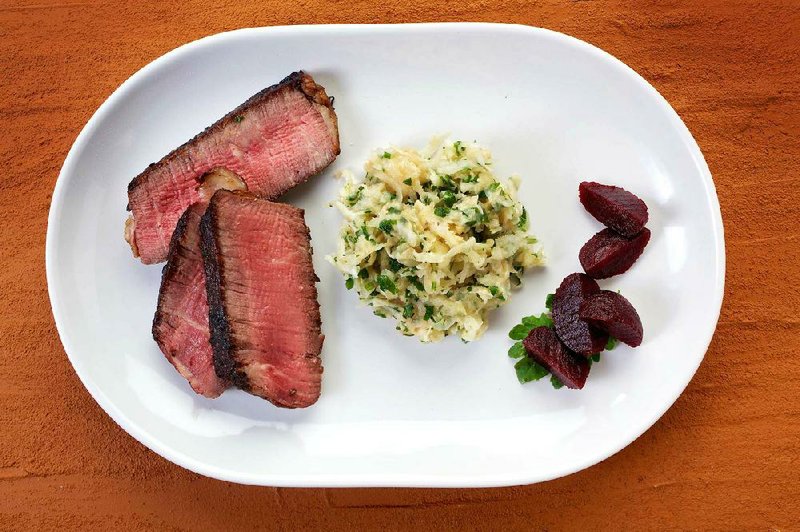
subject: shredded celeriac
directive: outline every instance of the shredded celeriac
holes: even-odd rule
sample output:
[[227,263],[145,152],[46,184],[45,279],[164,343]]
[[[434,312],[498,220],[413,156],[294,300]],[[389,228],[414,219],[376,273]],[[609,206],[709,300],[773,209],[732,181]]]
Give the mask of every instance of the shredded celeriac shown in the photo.
[[466,342],[479,338],[488,326],[488,312],[506,302],[513,287],[520,286],[525,269],[543,264],[544,258],[535,238],[527,233],[528,213],[517,199],[518,175],[502,182],[492,173],[492,157],[490,151],[474,143],[451,142],[444,137],[436,137],[421,151],[393,147],[377,153],[364,164],[365,175],[360,180],[347,171],[341,173],[345,179],[338,198],[334,203],[344,217],[337,252],[326,258],[345,275],[347,288],[355,288],[361,300],[370,305],[377,316],[397,319],[397,330],[426,342],[439,340],[453,333]]

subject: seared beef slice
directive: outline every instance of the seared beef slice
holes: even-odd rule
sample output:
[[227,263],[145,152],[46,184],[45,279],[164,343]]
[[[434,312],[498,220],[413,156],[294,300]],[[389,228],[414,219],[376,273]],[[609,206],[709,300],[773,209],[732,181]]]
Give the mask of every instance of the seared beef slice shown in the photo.
[[204,259],[210,315],[210,328],[215,368],[218,375],[231,381],[237,386],[282,407],[292,408],[309,406],[319,398],[322,368],[319,356],[323,340],[314,271],[311,259],[310,235],[301,210],[286,204],[275,203],[243,193],[220,190],[215,193],[201,222],[201,247]]
[[187,380],[196,392],[210,398],[218,397],[228,385],[226,381],[217,376],[214,369],[208,322],[208,309],[203,262],[200,250],[199,223],[206,206],[197,203],[189,207],[180,219],[172,238],[167,262],[163,270],[157,308],[152,329],[153,336],[165,356]]
[[188,206],[201,200],[202,176],[216,168],[225,168],[240,178],[252,194],[273,199],[327,167],[340,152],[337,118],[328,95],[307,73],[295,72],[277,84],[258,93],[191,140],[152,165],[131,181],[128,187],[129,209],[132,213],[126,224],[126,236],[134,254],[147,264],[163,261],[167,256],[169,240],[181,215]]

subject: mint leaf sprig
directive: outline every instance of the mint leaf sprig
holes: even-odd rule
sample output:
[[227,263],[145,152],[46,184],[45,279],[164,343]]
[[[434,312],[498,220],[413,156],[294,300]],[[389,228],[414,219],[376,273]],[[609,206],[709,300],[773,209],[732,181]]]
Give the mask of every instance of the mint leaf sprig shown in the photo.
[[549,327],[553,327],[553,323],[552,319],[548,313],[543,313],[538,316],[533,315],[522,318],[521,323],[513,327],[509,333],[509,337],[514,340],[522,340],[535,328],[543,326]]
[[544,326],[553,328],[553,321],[548,311],[537,316],[533,315],[522,318],[521,322],[513,327],[509,333],[509,337],[516,341],[508,351],[509,358],[519,359],[515,364],[515,369],[519,382],[523,384],[529,382],[539,380],[550,374],[548,370],[529,357],[523,345],[522,340],[535,328]]
[[[523,317],[520,323],[514,326],[509,333],[509,337],[516,341],[508,351],[508,356],[513,359],[518,359],[514,366],[518,380],[522,384],[533,381],[538,381],[550,374],[550,382],[554,389],[561,389],[565,385],[554,375],[527,355],[522,340],[535,328],[543,326],[553,328],[554,324],[551,316],[554,294],[547,294],[545,305],[547,311],[538,316],[534,315]],[[614,349],[620,341],[610,335],[604,350],[609,351]],[[599,362],[601,357],[599,353],[588,357],[589,365]]]
[[520,360],[514,365],[519,382],[523,384],[529,382],[539,380],[548,375],[549,375],[549,371],[529,357],[526,356]]

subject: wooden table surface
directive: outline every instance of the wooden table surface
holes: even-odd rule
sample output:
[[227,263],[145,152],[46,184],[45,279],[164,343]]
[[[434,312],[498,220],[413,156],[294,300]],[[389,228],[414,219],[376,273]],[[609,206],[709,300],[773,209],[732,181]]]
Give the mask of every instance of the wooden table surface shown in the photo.
[[[573,1],[463,0],[459,2],[263,1],[238,5],[228,0],[183,2],[106,2],[2,0],[0,4],[0,112],[5,122],[0,135],[0,155],[9,171],[0,179],[0,529],[96,528],[147,529],[351,528],[490,529],[800,529],[800,253],[800,1]],[[725,299],[717,332],[704,362],[685,393],[654,427],[620,453],[583,472],[539,485],[498,489],[457,490],[373,489],[280,489],[239,486],[202,477],[167,462],[132,439],[98,407],[75,376],[56,334],[47,296],[44,263],[46,219],[56,177],[71,143],[94,111],[120,83],[145,64],[181,44],[213,33],[242,27],[308,23],[435,21],[473,20],[521,23],[562,31],[604,48],[643,75],[669,100],[697,139],[714,176],[725,222],[728,267]]]

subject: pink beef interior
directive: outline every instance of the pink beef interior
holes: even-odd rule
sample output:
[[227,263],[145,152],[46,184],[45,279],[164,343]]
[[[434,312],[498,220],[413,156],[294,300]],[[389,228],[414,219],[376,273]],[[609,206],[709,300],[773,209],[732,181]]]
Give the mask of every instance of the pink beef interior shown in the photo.
[[192,140],[178,148],[135,178],[129,185],[129,208],[132,212],[133,227],[128,236],[132,249],[146,264],[160,262],[166,258],[170,238],[180,216],[187,207],[201,199],[198,191],[200,176],[217,167],[226,168],[242,178],[251,193],[273,199],[327,167],[339,153],[337,119],[330,100],[324,90],[307,74],[298,71],[277,84],[257,94]]
[[172,241],[168,260],[163,273],[156,314],[153,325],[153,336],[166,357],[187,380],[196,392],[210,398],[218,397],[229,385],[215,374],[209,334],[209,321],[204,270],[199,244],[199,223],[206,206],[197,204],[188,208],[178,224]]
[[[289,205],[269,202],[246,194],[219,191],[214,195],[204,222],[204,247],[207,236],[214,235],[216,269],[209,275],[218,275],[219,303],[226,322],[227,339],[215,338],[215,356],[230,357],[233,369],[231,377],[235,384],[280,406],[289,407],[304,407],[314,403],[320,395],[322,366],[319,357],[323,339],[320,329],[320,316],[315,283],[317,278],[313,270],[309,232],[303,217],[303,211]],[[217,327],[212,329],[212,336],[222,329]],[[204,249],[205,257],[209,259],[208,250]],[[210,298],[213,306],[217,296]]]

